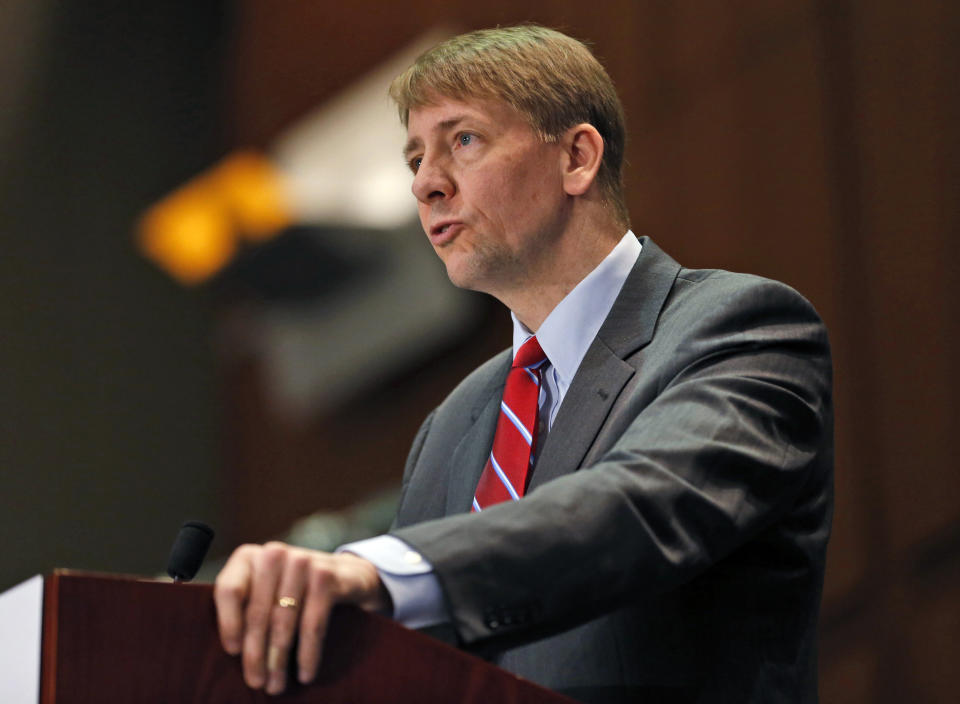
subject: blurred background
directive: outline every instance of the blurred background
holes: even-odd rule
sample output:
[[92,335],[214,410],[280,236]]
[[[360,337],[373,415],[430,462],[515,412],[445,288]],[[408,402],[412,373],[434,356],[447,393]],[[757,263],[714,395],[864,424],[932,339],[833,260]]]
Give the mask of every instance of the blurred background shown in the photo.
[[337,540],[388,515],[408,446],[423,417],[468,370],[510,343],[508,314],[492,300],[453,289],[415,226],[408,180],[395,187],[402,132],[377,120],[390,110],[378,87],[405,52],[439,34],[533,19],[591,41],[619,87],[629,123],[627,190],[635,233],[648,234],[683,264],[746,271],[787,281],[812,300],[830,327],[835,359],[837,503],[821,626],[821,689],[824,702],[955,702],[952,674],[960,648],[960,470],[949,439],[958,435],[960,313],[960,93],[960,5],[946,0],[741,0],[724,3],[613,0],[601,4],[554,0],[351,2],[256,0],[151,3],[0,1],[0,496],[0,590],[56,566],[149,574],[162,571],[171,540],[183,519],[204,518],[218,529],[214,551],[285,534],[299,517],[322,511],[295,529]]

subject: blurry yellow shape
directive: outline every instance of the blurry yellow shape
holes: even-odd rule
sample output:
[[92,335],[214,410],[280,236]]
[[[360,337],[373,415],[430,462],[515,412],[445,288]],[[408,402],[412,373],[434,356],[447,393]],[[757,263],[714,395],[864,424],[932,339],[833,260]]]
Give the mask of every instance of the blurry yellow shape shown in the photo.
[[292,218],[284,203],[279,177],[273,165],[263,156],[250,152],[240,152],[231,155],[161,200],[145,213],[139,224],[138,240],[143,253],[180,282],[187,285],[197,284],[211,277],[228,264],[235,254],[241,238],[255,243],[266,241],[291,224]]
[[240,233],[244,238],[255,242],[269,239],[292,223],[292,217],[283,197],[279,175],[272,163],[260,155],[252,152],[242,152],[233,155],[221,162],[214,175],[217,186],[223,198],[229,203]]
[[236,238],[230,216],[219,199],[194,181],[150,208],[141,221],[139,235],[140,245],[143,253],[182,283],[189,285],[198,283],[210,277],[228,263],[236,249]]

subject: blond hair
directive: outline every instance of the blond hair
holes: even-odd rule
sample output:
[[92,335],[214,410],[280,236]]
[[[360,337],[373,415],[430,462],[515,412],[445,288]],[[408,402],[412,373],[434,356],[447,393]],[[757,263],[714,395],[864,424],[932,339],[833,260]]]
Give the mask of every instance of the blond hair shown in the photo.
[[434,103],[439,96],[461,100],[473,98],[502,100],[521,113],[535,132],[545,141],[557,141],[568,128],[583,123],[593,124],[604,140],[604,152],[598,175],[599,186],[619,222],[627,227],[629,219],[623,196],[622,169],[626,136],[623,110],[610,77],[585,44],[558,31],[536,25],[518,26],[480,30],[454,37],[425,52],[403,73],[395,78],[390,88],[390,95],[397,104],[402,124],[407,127],[410,110]]

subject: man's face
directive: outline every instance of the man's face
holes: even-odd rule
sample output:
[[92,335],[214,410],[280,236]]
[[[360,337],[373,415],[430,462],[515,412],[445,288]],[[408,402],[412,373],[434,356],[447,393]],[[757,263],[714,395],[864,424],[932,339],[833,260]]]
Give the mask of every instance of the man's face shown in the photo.
[[567,201],[562,183],[563,151],[559,144],[543,142],[515,109],[498,100],[457,100],[442,98],[434,103],[409,111],[408,142],[404,153],[415,175],[412,190],[417,199],[422,226],[454,285],[498,295],[523,287],[542,272],[553,241],[561,234]]

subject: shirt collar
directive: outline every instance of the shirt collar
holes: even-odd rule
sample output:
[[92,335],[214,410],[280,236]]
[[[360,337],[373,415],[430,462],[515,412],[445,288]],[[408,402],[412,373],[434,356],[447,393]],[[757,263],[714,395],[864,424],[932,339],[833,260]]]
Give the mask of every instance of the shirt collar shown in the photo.
[[[537,341],[563,381],[570,383],[589,347],[610,311],[626,279],[639,256],[642,246],[632,231],[628,231],[620,241],[595,269],[570,291],[550,313],[536,332]],[[511,312],[513,324],[513,357],[525,341],[534,334]]]

